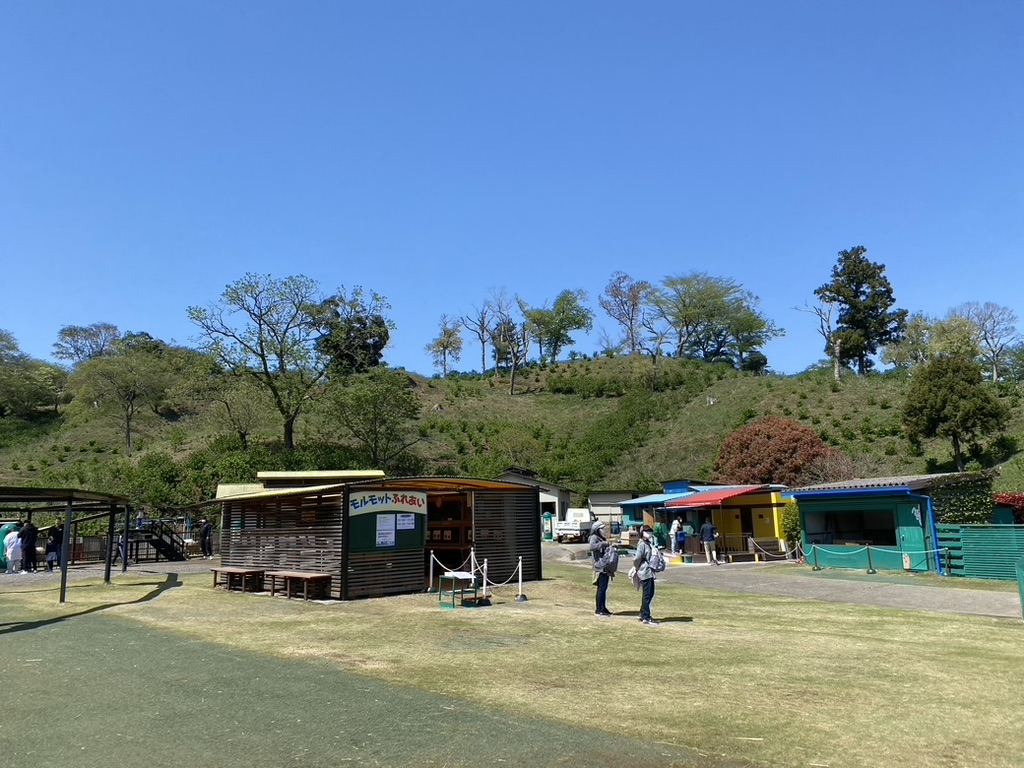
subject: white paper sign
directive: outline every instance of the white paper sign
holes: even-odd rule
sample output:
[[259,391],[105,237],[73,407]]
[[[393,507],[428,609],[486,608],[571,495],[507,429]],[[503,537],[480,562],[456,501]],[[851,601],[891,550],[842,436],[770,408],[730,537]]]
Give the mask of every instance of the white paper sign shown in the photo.
[[415,530],[416,526],[415,513],[397,513],[397,530]]
[[392,547],[396,545],[396,514],[378,514],[376,522],[376,547]]

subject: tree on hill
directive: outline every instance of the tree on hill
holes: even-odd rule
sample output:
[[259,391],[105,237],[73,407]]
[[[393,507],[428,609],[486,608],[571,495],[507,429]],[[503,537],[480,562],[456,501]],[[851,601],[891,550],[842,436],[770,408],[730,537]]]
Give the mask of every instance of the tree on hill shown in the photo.
[[906,322],[903,338],[882,349],[882,362],[894,365],[897,369],[908,370],[917,368],[939,357],[958,357],[966,359],[974,359],[980,355],[978,328],[974,323],[952,312],[943,320],[938,320],[921,313],[913,313]]
[[317,385],[323,380],[336,350],[321,351],[317,343],[323,335],[324,303],[317,281],[304,276],[294,276],[281,279],[250,273],[226,287],[219,301],[206,308],[189,307],[188,316],[199,328],[202,347],[230,372],[249,377],[267,391],[282,419],[285,450],[294,451],[294,424],[315,396]]
[[69,379],[69,389],[75,397],[76,411],[90,406],[100,411],[111,407],[118,414],[123,428],[126,453],[131,456],[134,446],[136,417],[143,408],[159,416],[168,403],[170,394],[179,384],[179,366],[184,358],[169,354],[168,350],[145,347],[134,347],[129,343],[117,342],[110,353],[83,361],[75,369]]
[[445,313],[440,318],[439,335],[424,348],[431,356],[435,366],[441,368],[443,377],[447,377],[449,370],[449,360],[456,362],[460,359],[463,347],[463,341],[460,331],[460,325],[458,321],[452,320]]
[[99,322],[86,326],[63,326],[58,333],[58,341],[53,345],[54,349],[53,356],[58,359],[68,361],[73,365],[111,353],[115,344],[121,339],[121,334],[117,326],[104,322]]
[[343,287],[339,288],[338,293],[322,302],[315,315],[321,334],[316,343],[317,353],[328,357],[328,376],[337,378],[368,371],[383,364],[383,353],[390,340],[390,334],[395,326],[385,313],[392,307],[385,297],[373,291],[366,292],[361,286],[355,286],[350,293]]
[[593,326],[593,312],[582,303],[586,300],[586,293],[581,290],[564,290],[557,296],[552,307],[531,308],[521,299],[517,299],[520,310],[528,324],[530,332],[537,342],[542,362],[546,358],[556,363],[560,351],[574,343],[571,333],[578,330],[590,331]]
[[951,314],[965,319],[973,324],[977,330],[977,341],[980,348],[980,357],[991,371],[991,381],[999,381],[1001,367],[1013,346],[1018,339],[1016,326],[1017,316],[1010,308],[1001,306],[991,302],[969,302],[951,310]]
[[699,359],[709,362],[728,360],[741,369],[745,356],[785,332],[757,310],[759,299],[732,279],[715,277],[698,271],[683,275],[668,277],[662,282],[662,287],[651,292],[650,301],[655,311],[672,329],[675,335],[677,356]]
[[815,289],[815,294],[824,304],[839,306],[834,342],[826,347],[826,353],[833,356],[835,347],[839,348],[838,357],[842,364],[856,361],[858,375],[864,375],[873,365],[871,358],[879,349],[902,339],[908,311],[901,309],[891,309],[895,302],[892,287],[885,275],[885,265],[869,261],[866,257],[867,249],[861,245],[848,250],[840,251],[837,264],[833,268],[831,281]]
[[461,323],[479,342],[481,346],[481,375],[485,374],[488,368],[486,352],[488,343],[491,337],[491,322],[493,307],[490,301],[486,301],[478,308],[472,306],[472,312],[461,317]]
[[60,404],[64,402],[67,382],[67,372],[58,366],[35,359],[22,352],[16,338],[7,331],[0,329],[0,417],[8,415],[24,418],[30,418],[38,413],[39,409],[45,407],[56,411]]
[[636,355],[640,349],[642,329],[643,311],[652,289],[650,282],[639,280],[634,280],[628,275],[620,271],[613,274],[603,293],[598,300],[601,307],[622,329],[622,340],[630,355]]
[[413,427],[421,409],[412,388],[412,383],[408,374],[380,367],[365,374],[352,377],[341,383],[331,384],[325,409],[331,421],[341,426],[343,434],[354,439],[365,453],[366,459],[372,467],[389,472],[401,467],[403,459],[408,459],[408,449],[422,438]]
[[942,438],[950,440],[957,469],[963,471],[966,465],[964,453],[965,446],[975,445],[983,437],[994,438],[1005,429],[1009,416],[1008,409],[984,387],[980,366],[971,360],[955,357],[943,357],[930,361],[914,375],[902,411],[902,421],[908,440],[917,447],[923,438]]
[[852,465],[841,453],[830,447],[811,429],[791,420],[771,417],[760,420],[738,430],[728,437],[723,444],[714,465],[714,481],[741,484],[781,484],[792,486],[852,478]]

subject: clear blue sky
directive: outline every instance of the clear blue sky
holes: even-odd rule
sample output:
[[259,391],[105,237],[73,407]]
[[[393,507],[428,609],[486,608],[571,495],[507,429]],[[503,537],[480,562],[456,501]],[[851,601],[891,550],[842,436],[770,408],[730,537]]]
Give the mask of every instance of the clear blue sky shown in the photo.
[[[887,268],[899,307],[938,315],[964,301],[994,301],[1023,315],[1024,193],[1024,5],[1016,0],[819,2],[604,2],[599,0],[516,2],[294,2],[179,0],[175,2],[6,0],[0,7],[0,259],[4,283],[0,322],[30,355],[47,359],[60,327],[104,322],[186,344],[196,335],[185,308],[215,302],[226,285],[248,272],[313,276],[327,291],[358,284],[387,296],[397,327],[386,360],[426,374],[433,370],[423,348],[436,334],[440,314],[460,315],[501,287],[539,306],[567,288],[587,290],[601,326],[615,330],[595,300],[615,270],[652,281],[695,270],[735,279],[762,298],[762,310],[789,333],[765,349],[773,370],[796,373],[823,357],[815,317],[793,309],[814,302],[813,290],[828,280],[839,250],[862,244]],[[479,353],[469,338],[459,369],[479,367]],[[588,354],[598,349],[597,332],[575,346]]]

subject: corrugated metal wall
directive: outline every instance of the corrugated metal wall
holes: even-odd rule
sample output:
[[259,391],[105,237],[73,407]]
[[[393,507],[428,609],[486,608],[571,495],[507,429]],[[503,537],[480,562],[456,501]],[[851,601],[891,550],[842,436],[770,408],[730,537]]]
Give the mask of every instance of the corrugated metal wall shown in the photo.
[[531,492],[475,492],[473,507],[473,532],[475,551],[478,562],[488,561],[488,581],[501,583],[511,578],[517,569],[519,556],[523,557],[523,581],[542,579],[540,547],[541,535],[541,522],[539,500],[539,494],[534,488]]
[[332,573],[329,595],[341,599],[342,529],[342,495],[334,494],[327,496],[297,496],[247,501],[223,502],[222,509],[221,563],[227,566],[263,568],[267,570],[296,570]]
[[1012,581],[1016,579],[1016,563],[1024,554],[1024,525],[938,525],[938,546],[944,567],[947,561],[945,550],[949,551],[949,572],[951,576]]

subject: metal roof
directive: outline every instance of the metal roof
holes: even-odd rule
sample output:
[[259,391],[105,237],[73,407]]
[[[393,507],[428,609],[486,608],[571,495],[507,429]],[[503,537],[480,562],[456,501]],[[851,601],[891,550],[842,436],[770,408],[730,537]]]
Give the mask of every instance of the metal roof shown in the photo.
[[285,488],[277,488],[231,495],[224,495],[203,504],[259,500],[314,495],[332,495],[341,494],[347,486],[356,489],[401,489],[426,492],[455,492],[471,490],[502,490],[520,492],[533,491],[535,487],[517,483],[471,478],[439,477],[430,476],[401,478],[364,480],[346,483],[336,483],[313,486],[300,486]]
[[669,501],[683,498],[688,496],[695,495],[695,491],[684,492],[653,494],[621,502],[619,506],[648,506],[656,504],[663,504]]
[[724,501],[739,496],[759,492],[772,491],[772,485],[754,485],[752,486],[736,486],[729,488],[717,489],[699,492],[688,497],[667,503],[665,507],[673,509],[702,507],[707,506],[720,506]]
[[62,503],[91,502],[121,504],[129,504],[129,499],[124,497],[75,489],[57,488],[41,488],[0,486],[0,503]]
[[536,486],[522,483],[474,478],[431,476],[392,478],[380,480],[370,480],[351,483],[354,488],[400,488],[404,489],[431,492],[451,492],[481,490],[533,491]]
[[889,489],[893,490],[914,491],[925,490],[943,485],[981,478],[987,476],[985,472],[953,472],[945,473],[868,478],[861,478],[789,489],[783,493],[788,496],[836,491],[877,490]]

